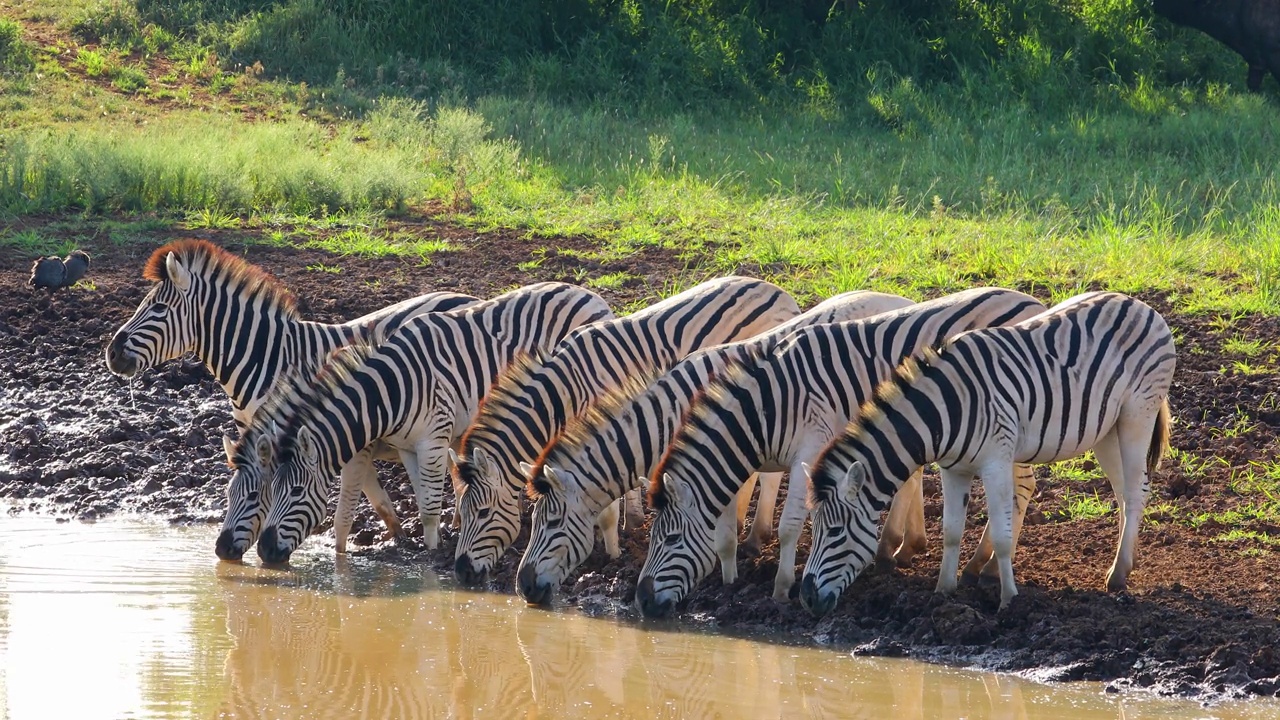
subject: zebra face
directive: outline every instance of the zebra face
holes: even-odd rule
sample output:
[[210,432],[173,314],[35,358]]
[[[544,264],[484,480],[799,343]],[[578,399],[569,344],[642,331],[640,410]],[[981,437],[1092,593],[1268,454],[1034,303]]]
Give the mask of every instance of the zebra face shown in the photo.
[[320,462],[318,447],[311,430],[304,426],[300,430],[292,448],[286,448],[281,454],[270,485],[270,507],[257,547],[260,558],[266,563],[279,564],[288,562],[292,553],[324,518],[327,511],[328,487]]
[[716,560],[712,536],[715,520],[700,513],[693,490],[686,482],[667,474],[663,479],[661,490],[653,495],[653,503],[657,511],[651,528],[649,549],[636,590],[636,605],[643,615],[652,618],[664,617],[704,578],[712,573]]
[[[270,486],[263,481],[275,469],[272,460],[272,440],[264,433],[255,433],[247,436],[235,450],[228,449],[229,459],[233,468],[233,475],[227,489],[227,513],[215,546],[216,555],[223,560],[238,561],[256,541],[270,502],[266,492]],[[229,441],[224,436],[224,443]]]
[[[876,527],[879,514],[859,495],[868,476],[864,466],[856,460],[832,487],[818,489],[810,482],[813,492],[811,553],[806,563],[800,591],[801,603],[816,617],[822,617],[833,609],[842,593],[873,558],[876,545]],[[805,465],[806,477],[810,469]]]
[[461,524],[455,555],[455,574],[460,583],[476,585],[486,581],[489,573],[496,565],[502,554],[514,542],[520,526],[520,491],[508,492],[510,484],[506,482],[497,463],[481,448],[471,450],[469,462],[456,463],[460,477],[464,478],[465,489],[457,503]]
[[167,278],[155,286],[143,300],[130,320],[117,330],[106,348],[106,362],[110,371],[122,377],[130,377],[140,371],[181,356],[195,347],[194,315],[190,310],[192,276],[177,259],[175,254],[170,253],[166,261]]
[[545,466],[542,478],[535,483],[535,489],[539,494],[532,507],[530,540],[521,561],[517,576],[517,591],[530,604],[548,604],[555,590],[570,572],[580,565],[591,552],[594,541],[594,516],[576,489],[577,485],[569,472]]

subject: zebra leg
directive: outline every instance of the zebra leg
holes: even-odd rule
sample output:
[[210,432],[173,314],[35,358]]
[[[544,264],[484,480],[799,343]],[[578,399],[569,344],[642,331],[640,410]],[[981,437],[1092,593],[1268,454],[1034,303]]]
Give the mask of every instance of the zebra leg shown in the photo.
[[941,566],[935,592],[945,594],[951,593],[956,589],[960,547],[967,514],[967,508],[973,476],[944,469],[940,472],[943,500],[942,535],[943,544]]
[[806,502],[807,488],[807,477],[799,462],[791,468],[788,478],[788,484],[782,512],[778,525],[779,558],[772,599],[779,601],[789,601],[791,587],[794,586],[797,545],[807,514]]
[[624,526],[629,529],[633,528],[638,529],[643,527],[644,517],[643,496],[643,492],[641,488],[633,488],[624,495]]
[[[1094,449],[1100,463],[1111,481],[1118,500],[1120,520],[1120,538],[1115,559],[1107,575],[1106,585],[1108,592],[1124,592],[1127,588],[1127,577],[1135,565],[1136,541],[1149,490],[1146,457],[1155,415],[1135,421],[1132,414],[1122,412],[1115,427]],[[1103,455],[1118,455],[1119,469],[1113,479],[1112,471],[1102,460]],[[1115,449],[1106,448],[1099,452],[1107,443],[1114,443]],[[1108,457],[1108,463],[1116,463],[1117,457]]]
[[346,542],[353,522],[355,509],[365,482],[365,473],[374,471],[368,452],[362,452],[357,454],[340,471],[340,487],[334,518],[335,548],[337,553],[343,554],[347,553]]
[[757,553],[771,537],[773,533],[776,502],[783,474],[779,472],[759,473],[759,483],[760,491],[758,499],[756,512],[753,518],[746,545]]
[[[989,535],[990,527],[989,523],[984,529],[977,551],[961,572],[961,584],[966,585],[981,583],[998,583],[999,579],[998,563],[994,559],[994,555]],[[1018,463],[1014,468],[1014,512],[1013,521],[1014,557],[1029,502],[1035,491],[1036,481],[1032,466]]]
[[749,509],[750,500],[754,492],[758,477],[758,473],[752,473],[737,493],[736,512],[735,512],[737,523],[738,532],[740,532],[745,525],[745,521],[746,515]]
[[394,539],[399,540],[404,537],[404,532],[390,497],[379,481],[377,476],[376,469],[371,465],[363,480],[363,491],[374,510],[383,521],[387,529],[384,539]]
[[600,530],[606,554],[611,559],[616,559],[621,555],[620,548],[618,524],[621,505],[623,504],[625,498],[619,498],[607,506],[599,515],[596,523]]
[[735,496],[728,507],[718,517],[713,533],[716,550],[721,566],[722,574],[722,581],[726,586],[737,581],[737,547],[738,543],[736,503],[741,499]]
[[916,489],[910,497],[911,501],[911,510],[907,517],[906,527],[904,531],[903,545],[895,552],[895,562],[898,567],[910,567],[915,556],[925,553],[927,546],[927,540],[925,532],[923,497],[923,468],[919,468],[913,475]]
[[439,544],[440,517],[443,500],[443,488],[447,473],[448,453],[449,443],[436,440],[429,440],[418,443],[415,447],[418,463],[417,480],[414,484],[414,491],[419,510],[419,517],[422,524],[424,543],[429,550],[435,550]]
[[[1014,464],[1010,461],[997,461],[985,465],[981,470],[988,511],[988,524],[993,550],[999,569],[1001,592],[1000,609],[1004,609],[1018,592],[1013,572],[1012,559],[1014,540]],[[958,562],[958,545],[955,549],[954,561]],[[961,531],[965,519],[961,516]]]

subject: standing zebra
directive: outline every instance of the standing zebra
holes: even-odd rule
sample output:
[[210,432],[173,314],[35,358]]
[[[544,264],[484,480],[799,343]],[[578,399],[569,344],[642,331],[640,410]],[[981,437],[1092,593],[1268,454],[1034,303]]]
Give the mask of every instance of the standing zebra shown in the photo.
[[427,548],[434,549],[439,543],[439,522],[448,453],[502,367],[516,354],[555,344],[576,327],[612,316],[607,304],[593,292],[559,282],[530,285],[461,310],[419,316],[408,321],[376,346],[350,349],[331,358],[315,383],[299,383],[253,420],[277,425],[272,453],[276,463],[271,492],[271,504],[258,545],[259,555],[268,562],[283,562],[323,518],[331,476],[376,439],[412,458],[417,471],[411,475]]
[[[912,301],[895,295],[860,291],[837,295],[767,333],[741,342],[708,348],[691,354],[650,385],[639,378],[610,392],[582,416],[569,424],[527,471],[529,494],[534,498],[530,538],[517,575],[517,590],[531,603],[548,603],[554,589],[591,553],[594,537],[592,525],[597,516],[624,494],[643,486],[651,470],[661,457],[695,395],[733,359],[743,357],[758,348],[772,348],[799,328],[860,318],[911,305]],[[749,541],[758,547],[772,530],[774,501],[781,475],[762,476],[760,498]],[[722,527],[717,542],[727,583],[736,577],[737,524]],[[752,486],[748,483],[739,497],[736,518],[740,522],[746,511]],[[617,552],[605,533],[607,553],[616,558]]]
[[1076,296],[1035,317],[1011,327],[977,330],[955,337],[919,362],[906,361],[864,407],[858,420],[828,446],[808,470],[813,500],[813,544],[801,586],[801,599],[814,615],[825,615],[869,560],[875,517],[911,471],[923,463],[936,461],[942,470],[944,552],[936,591],[953,592],[969,490],[975,474],[983,478],[993,544],[1000,571],[1002,609],[1017,592],[1012,569],[1012,516],[1010,479],[1014,463],[1046,463],[1075,457],[1092,448],[1118,499],[1120,531],[1117,552],[1105,584],[1110,592],[1124,591],[1134,562],[1136,539],[1149,489],[1149,476],[1167,449],[1170,419],[1167,399],[1176,363],[1173,337],[1162,316],[1142,302],[1120,294],[1102,292]]
[[[637,586],[637,604],[647,616],[663,616],[711,572],[715,559],[714,526],[725,521],[725,510],[751,472],[790,470],[792,480],[779,524],[779,567],[775,577],[774,598],[785,601],[794,582],[796,547],[805,516],[802,464],[815,458],[828,439],[840,433],[878,383],[890,375],[898,362],[965,330],[1018,322],[1045,310],[1041,302],[1023,293],[996,288],[977,288],[862,320],[816,326],[799,330],[778,347],[752,353],[715,379],[687,414],[666,455],[654,470],[652,496],[657,515],[652,525],[648,555]],[[1028,470],[1026,496],[1028,500],[1035,483]],[[906,475],[914,474],[922,463],[914,464]],[[922,494],[917,487],[909,497]]]
[[[463,436],[455,461],[457,483],[463,490],[457,504],[461,525],[455,564],[456,577],[464,583],[481,583],[519,533],[521,518],[520,500],[526,479],[519,464],[535,461],[544,446],[606,389],[620,384],[635,373],[666,369],[699,348],[753,336],[800,314],[796,301],[778,286],[756,278],[726,277],[706,282],[623,318],[578,329],[539,362],[517,364],[493,385],[475,420]],[[612,553],[617,554],[616,504],[605,519]]]
[[[331,351],[353,342],[367,342],[394,329],[407,319],[422,313],[453,310],[477,301],[474,297],[446,292],[430,293],[398,303],[340,325],[303,321],[297,312],[295,299],[283,284],[256,266],[205,240],[180,240],[157,248],[144,266],[143,277],[157,283],[143,299],[132,318],[118,329],[106,349],[106,364],[113,373],[126,377],[191,352],[201,360],[230,398],[237,427],[242,433],[269,393],[291,375],[313,374]],[[246,518],[260,518],[257,491],[244,492],[228,487],[228,515],[217,543],[217,554],[224,559],[239,559],[254,539],[258,526]],[[402,532],[389,497],[377,482],[369,456],[353,467],[352,482],[358,484],[394,535]],[[223,438],[229,461],[234,461],[229,439]],[[344,549],[345,533],[340,533],[339,546]]]

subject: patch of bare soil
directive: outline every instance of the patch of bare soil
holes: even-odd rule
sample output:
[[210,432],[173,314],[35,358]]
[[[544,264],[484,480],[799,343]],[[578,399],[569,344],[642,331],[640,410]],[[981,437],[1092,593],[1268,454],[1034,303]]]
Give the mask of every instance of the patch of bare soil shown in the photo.
[[[1020,543],[1016,565],[1021,592],[1010,609],[998,614],[995,588],[965,588],[949,599],[932,594],[939,563],[940,494],[934,477],[926,481],[926,512],[932,545],[910,570],[861,576],[829,617],[816,621],[797,605],[770,600],[777,545],[740,559],[740,579],[729,587],[711,579],[685,603],[681,619],[736,632],[853,648],[859,654],[905,655],[1027,673],[1042,679],[1089,679],[1183,695],[1276,694],[1280,686],[1279,561],[1266,542],[1278,529],[1257,520],[1186,522],[1189,517],[1244,507],[1242,473],[1276,458],[1276,375],[1258,368],[1274,363],[1280,320],[1264,317],[1238,318],[1232,323],[1172,314],[1161,297],[1147,297],[1179,332],[1179,366],[1171,400],[1176,418],[1172,444],[1183,456],[1166,462],[1156,479],[1151,504],[1167,503],[1140,535],[1139,568],[1130,576],[1130,593],[1116,596],[1100,591],[1118,536],[1115,516],[1071,521],[1064,510],[1071,496],[1087,493],[1111,501],[1107,483],[1041,481]],[[220,521],[227,477],[219,435],[232,429],[227,399],[202,367],[190,361],[172,362],[129,383],[107,373],[102,355],[106,342],[150,288],[139,272],[152,249],[179,234],[159,230],[151,243],[117,245],[97,236],[85,246],[94,258],[87,285],[49,297],[24,285],[33,257],[9,249],[0,251],[0,496],[16,502],[14,511],[41,510],[87,519],[122,510],[154,514],[176,521]],[[447,289],[488,297],[516,285],[550,279],[580,282],[624,270],[635,278],[603,295],[617,306],[653,296],[674,273],[698,273],[672,252],[654,249],[609,262],[583,258],[596,244],[581,238],[530,238],[515,232],[484,233],[425,220],[412,226],[419,237],[449,240],[458,250],[435,255],[427,266],[397,258],[340,256],[317,250],[244,244],[245,232],[185,232],[222,243],[267,269],[294,290],[306,317],[328,321],[350,318],[421,292]],[[647,527],[623,530],[624,557],[609,562],[599,549],[563,588],[562,600],[593,614],[629,617],[636,578],[644,558]],[[363,506],[355,528],[357,551],[391,562],[427,564],[446,574],[452,569],[454,539],[447,529],[439,552],[377,542],[382,524]],[[400,466],[383,466],[382,474],[411,535],[420,535],[408,482]],[[505,558],[490,587],[511,593],[522,540]],[[973,550],[985,518],[976,513],[966,534],[965,555]],[[1222,540],[1228,529],[1252,530],[1255,539]],[[1266,357],[1247,348],[1259,340]]]

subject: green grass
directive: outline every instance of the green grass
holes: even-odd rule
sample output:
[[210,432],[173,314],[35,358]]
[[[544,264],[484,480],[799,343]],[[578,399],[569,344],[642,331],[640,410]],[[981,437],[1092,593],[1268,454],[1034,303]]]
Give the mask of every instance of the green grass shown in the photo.
[[1060,507],[1060,512],[1064,520],[1071,522],[1093,520],[1104,517],[1114,512],[1111,502],[1103,499],[1096,493],[1076,493],[1068,492],[1063,495]]
[[1055,463],[1048,466],[1050,477],[1053,481],[1062,481],[1076,483],[1085,483],[1101,479],[1105,477],[1100,467],[1097,466],[1096,461],[1091,452],[1085,455]]

